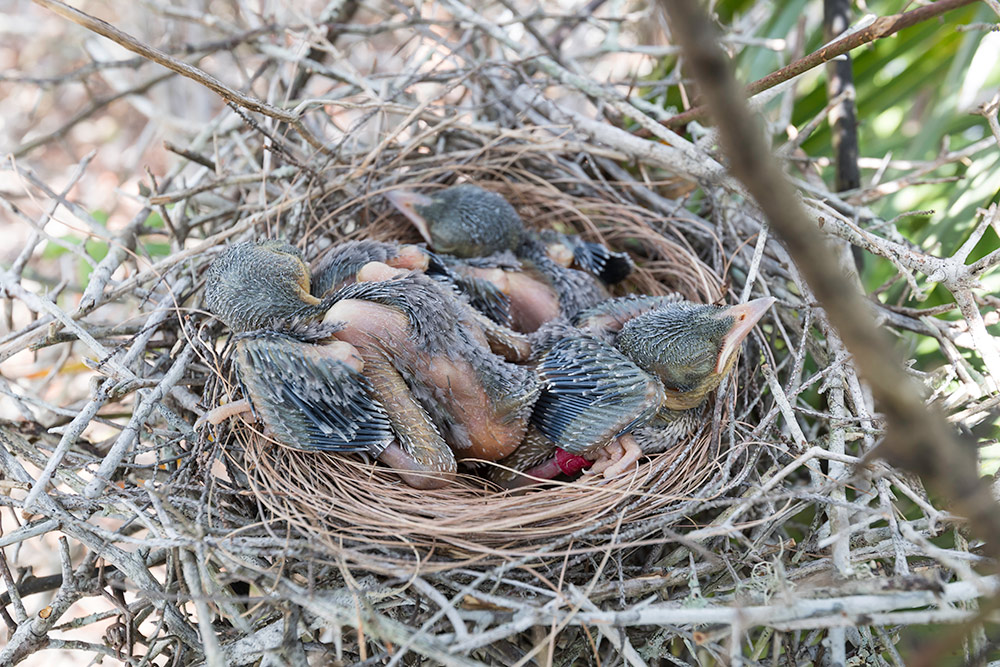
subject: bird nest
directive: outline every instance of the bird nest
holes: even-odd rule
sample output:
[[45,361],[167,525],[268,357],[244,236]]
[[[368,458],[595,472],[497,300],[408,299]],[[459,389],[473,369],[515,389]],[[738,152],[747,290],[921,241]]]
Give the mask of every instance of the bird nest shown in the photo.
[[[633,66],[651,40],[665,53],[653,19],[637,21],[629,3],[564,17],[523,2],[327,3],[322,16],[303,18],[306,5],[278,2],[273,23],[241,5],[221,18],[145,2],[134,8],[179,31],[152,39],[164,53],[58,2],[38,3],[143,55],[135,60],[93,50],[93,64],[66,63],[58,79],[4,78],[11,101],[42,100],[32,111],[4,118],[13,129],[58,106],[66,122],[45,123],[12,152],[0,198],[18,246],[0,272],[3,305],[0,446],[1,563],[9,642],[0,648],[0,664],[55,646],[111,657],[130,653],[145,664],[306,664],[305,651],[327,651],[343,662],[392,663],[509,664],[547,655],[549,664],[649,662],[845,664],[848,651],[900,663],[894,624],[977,623],[976,599],[995,594],[1000,582],[975,571],[993,555],[912,476],[877,458],[891,443],[864,376],[862,358],[832,327],[834,299],[823,293],[762,213],[765,198],[735,179],[727,169],[767,154],[739,141],[724,155],[714,130],[692,123],[675,135],[666,104],[691,99],[686,56],[636,82]],[[515,493],[490,485],[481,464],[438,491],[410,489],[384,467],[359,457],[291,451],[264,438],[251,420],[193,428],[206,411],[241,396],[229,359],[233,336],[204,309],[204,282],[209,264],[232,243],[264,237],[287,239],[316,262],[337,242],[354,239],[420,240],[383,196],[397,187],[425,191],[460,182],[476,183],[506,196],[530,227],[577,233],[631,255],[638,268],[618,293],[679,294],[698,303],[734,303],[772,296],[778,301],[744,343],[739,364],[711,398],[699,433],[619,476],[546,483]],[[993,137],[940,154],[932,163],[878,158],[876,176],[851,193],[832,193],[818,179],[826,163],[804,141],[826,118],[800,119],[793,85],[780,109],[780,151],[801,192],[794,203],[835,241],[864,249],[887,281],[863,307],[913,348],[934,347],[936,370],[912,372],[965,431],[993,426],[1000,360],[988,331],[998,301],[976,287],[1000,259],[998,252],[967,261],[987,229],[1000,229],[1000,210],[945,223],[968,232],[954,257],[934,257],[903,240],[881,198],[928,178],[928,169],[979,160]],[[134,167],[152,144],[149,170],[114,191],[109,224],[86,197]],[[124,129],[96,158],[81,141],[112,116]],[[758,21],[739,21],[729,49],[759,48]],[[106,643],[63,641],[58,631],[107,625]],[[54,47],[19,54],[77,51],[41,30],[24,38]],[[924,478],[946,482],[958,468],[931,458]],[[43,572],[20,566],[50,553],[61,559]],[[803,42],[795,19],[788,45],[826,42],[818,33]],[[30,595],[59,589],[37,614]],[[164,150],[150,139],[171,134]]]
[[[585,476],[570,482],[554,482],[515,492],[499,489],[479,474],[492,462],[469,466],[456,482],[439,490],[417,490],[404,485],[390,470],[355,456],[297,451],[279,445],[248,424],[238,426],[227,441],[227,452],[265,511],[265,520],[276,521],[361,568],[393,572],[457,567],[549,552],[555,540],[586,530],[591,536],[632,526],[692,499],[723,493],[749,461],[745,445],[719,447],[719,430],[731,412],[708,410],[704,427],[689,438],[618,477]],[[474,182],[498,192],[514,204],[529,226],[575,233],[631,254],[639,261],[635,274],[615,288],[618,294],[681,294],[688,300],[712,303],[724,298],[723,279],[698,259],[696,251],[667,218],[616,199],[613,191],[601,190],[568,180],[558,185],[540,184],[530,170],[532,161],[542,158],[527,147],[519,158],[525,166],[510,165],[505,153],[485,150],[474,157],[475,168],[407,170],[406,186],[435,182]],[[375,192],[353,200],[328,192],[314,205],[316,219],[299,243],[313,260],[325,247],[352,238],[417,242],[415,232]],[[761,357],[754,347],[743,365],[743,390],[754,385],[752,374]],[[735,410],[745,409],[745,395],[731,382],[723,392],[735,392]],[[341,204],[328,211],[330,200]]]

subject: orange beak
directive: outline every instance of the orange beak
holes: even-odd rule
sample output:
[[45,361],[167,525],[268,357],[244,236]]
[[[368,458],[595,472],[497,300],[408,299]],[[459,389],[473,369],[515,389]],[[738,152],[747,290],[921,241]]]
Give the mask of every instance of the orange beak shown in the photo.
[[739,350],[742,342],[769,308],[777,301],[774,297],[764,297],[742,304],[731,306],[721,311],[717,317],[734,317],[734,324],[730,331],[723,337],[723,343],[716,366],[716,373],[722,373],[729,367],[733,358]]
[[426,206],[432,204],[433,200],[429,197],[409,190],[393,190],[385,194],[386,199],[411,221],[428,244],[432,245],[429,227],[425,218],[415,211],[417,206]]

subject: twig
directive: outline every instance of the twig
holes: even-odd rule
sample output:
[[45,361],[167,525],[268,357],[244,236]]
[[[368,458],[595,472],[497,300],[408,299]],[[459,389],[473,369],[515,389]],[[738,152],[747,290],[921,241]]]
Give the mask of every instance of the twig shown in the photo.
[[137,440],[140,430],[146,423],[150,414],[162,401],[171,388],[181,379],[194,353],[194,347],[186,345],[163,378],[153,389],[139,392],[139,401],[128,423],[116,440],[101,463],[93,478],[84,491],[85,497],[94,498],[99,495],[120,465],[124,457]]
[[116,101],[132,95],[142,95],[158,84],[169,79],[174,74],[168,73],[163,73],[146,81],[114,94],[92,100],[88,107],[78,112],[69,120],[52,132],[37,137],[19,146],[12,151],[12,156],[16,159],[23,157],[35,149],[67,135],[73,127],[84,121]]
[[310,132],[304,126],[296,115],[264,103],[250,96],[235,90],[203,71],[145,44],[102,20],[68,6],[58,0],[32,0],[36,3],[86,28],[115,42],[125,48],[205,86],[225,99],[248,109],[265,115],[290,125],[316,150],[323,153],[328,152],[321,142]]

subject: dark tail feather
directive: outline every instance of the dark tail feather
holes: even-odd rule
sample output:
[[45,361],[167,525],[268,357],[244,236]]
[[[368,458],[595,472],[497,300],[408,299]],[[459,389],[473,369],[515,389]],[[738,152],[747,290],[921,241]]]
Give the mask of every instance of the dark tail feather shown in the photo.
[[575,243],[573,249],[575,262],[584,270],[596,276],[603,282],[608,285],[617,283],[629,276],[634,268],[631,258],[625,253],[614,252],[599,244],[580,240]]

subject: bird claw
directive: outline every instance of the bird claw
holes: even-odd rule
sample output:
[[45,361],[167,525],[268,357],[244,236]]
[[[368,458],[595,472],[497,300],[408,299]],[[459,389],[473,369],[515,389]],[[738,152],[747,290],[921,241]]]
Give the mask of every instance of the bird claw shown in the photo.
[[603,474],[605,479],[611,479],[620,475],[637,463],[644,453],[632,436],[626,435],[617,439],[597,453],[598,457],[589,470],[584,471],[583,475],[594,475]]

